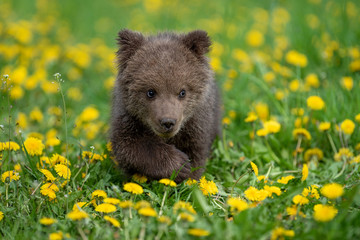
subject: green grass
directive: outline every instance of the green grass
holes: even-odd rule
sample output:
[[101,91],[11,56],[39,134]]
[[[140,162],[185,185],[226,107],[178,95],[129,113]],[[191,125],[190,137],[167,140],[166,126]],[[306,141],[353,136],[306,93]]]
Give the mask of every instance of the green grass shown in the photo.
[[[49,239],[56,232],[61,232],[63,239],[188,239],[197,238],[188,233],[188,229],[199,228],[208,231],[207,239],[265,239],[276,238],[274,230],[279,227],[294,231],[294,239],[356,239],[360,237],[360,177],[359,168],[360,140],[359,115],[360,67],[350,67],[360,61],[359,28],[360,5],[355,1],[310,0],[306,1],[165,1],[161,0],[127,1],[45,1],[5,0],[0,3],[0,71],[1,75],[0,104],[0,142],[15,141],[21,148],[16,151],[3,150],[0,144],[1,174],[19,168],[19,180],[10,182],[8,178],[0,183],[0,211],[4,216],[0,223],[0,239]],[[217,185],[217,194],[203,195],[199,184],[189,186],[183,183],[175,187],[166,186],[156,181],[140,183],[145,192],[136,196],[124,190],[125,180],[112,161],[106,145],[111,99],[111,82],[115,79],[116,71],[114,62],[117,32],[124,27],[150,34],[166,30],[184,32],[196,29],[206,29],[214,42],[209,58],[215,70],[217,81],[222,90],[224,124],[222,137],[214,143],[212,156],[208,160],[204,177]],[[57,179],[53,184],[59,187],[54,201],[40,192],[40,188],[46,181],[44,175],[39,171],[40,157],[23,150],[23,142],[31,136],[38,136],[44,144],[50,139],[59,138],[60,145],[46,146],[41,156],[51,157],[56,153],[68,158],[72,178],[62,187],[65,179],[59,176],[51,165],[44,165]],[[91,202],[93,190],[105,190],[108,197],[135,202],[146,200],[156,212],[170,218],[170,224],[160,223],[157,217],[143,217],[135,208],[123,209],[119,205],[114,213],[105,214],[97,211],[92,203],[83,208],[89,218],[76,221],[66,217],[76,202]],[[286,209],[294,205],[293,198],[312,185],[318,186],[319,198],[306,196],[310,203],[297,207],[297,216],[290,216]],[[281,196],[274,194],[259,202],[251,201],[245,192],[251,187],[262,189],[267,186],[280,187]],[[335,217],[326,222],[317,221],[314,217],[314,207],[317,203],[332,206],[338,211]],[[174,205],[181,200],[190,203],[196,211],[193,222],[181,220],[179,212],[174,211]],[[282,126],[279,132],[262,137],[253,134],[269,119],[274,119]],[[266,104],[270,114],[250,124],[244,121],[250,111],[255,111],[258,103]],[[345,193],[333,200],[319,190],[328,183],[339,183]],[[295,66],[285,59],[290,49],[306,55],[307,63],[304,67]],[[241,197],[250,208],[240,212],[232,211],[227,201],[230,197]],[[307,107],[307,98],[314,95],[322,97],[326,107],[318,112]],[[252,46],[246,38],[251,29],[259,31],[264,40],[259,46]],[[293,137],[293,130],[298,127],[306,128],[311,135],[311,140],[298,140]],[[307,162],[305,158],[306,152],[314,148],[320,148],[324,156],[321,160],[314,158]],[[338,130],[345,119],[350,119],[356,126],[350,135]],[[306,77],[311,73],[317,74],[319,87],[306,87]],[[335,162],[335,154],[342,148],[346,148],[354,155]],[[352,90],[346,90],[340,82],[343,76],[353,77]],[[259,175],[267,176],[267,182],[258,181],[249,163],[254,162],[259,169]],[[86,151],[102,155],[103,161],[91,161],[82,154]],[[42,217],[50,217],[58,221],[49,226],[39,223]],[[318,124],[326,121],[332,124],[327,132],[319,131]],[[108,215],[120,222],[120,227],[115,227],[103,218]],[[304,163],[310,168],[306,181],[301,181]],[[57,88],[54,73],[61,73],[61,93]],[[299,79],[300,88],[295,91],[290,90],[290,82]],[[290,175],[295,177],[286,184],[277,183],[278,179]],[[293,108],[303,108],[304,116],[295,116]],[[266,81],[265,73],[273,72],[275,77],[272,82]],[[235,55],[240,49],[247,55],[240,61]],[[297,118],[310,120],[297,127]],[[286,94],[279,100],[275,94],[280,90]],[[275,63],[284,68],[279,71],[273,67]],[[55,114],[50,110],[55,107],[61,113]],[[295,158],[296,145],[301,148]],[[50,137],[49,130],[56,131]],[[42,113],[36,114],[36,107]],[[98,205],[103,199],[96,199]],[[88,113],[83,111],[92,107]]]

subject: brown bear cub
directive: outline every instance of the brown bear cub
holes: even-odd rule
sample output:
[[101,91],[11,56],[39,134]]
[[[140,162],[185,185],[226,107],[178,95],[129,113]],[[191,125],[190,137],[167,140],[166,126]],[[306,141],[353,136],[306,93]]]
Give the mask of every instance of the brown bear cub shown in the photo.
[[177,34],[168,32],[146,37],[140,33],[122,29],[119,33],[118,43],[120,47],[117,53],[119,68],[113,95],[112,117],[110,135],[115,160],[123,171],[129,175],[137,174],[144,175],[151,179],[170,178],[175,173],[175,182],[181,182],[188,178],[199,179],[201,175],[213,141],[220,132],[219,96],[213,73],[205,56],[209,49],[211,42],[206,32],[198,30],[185,34]]

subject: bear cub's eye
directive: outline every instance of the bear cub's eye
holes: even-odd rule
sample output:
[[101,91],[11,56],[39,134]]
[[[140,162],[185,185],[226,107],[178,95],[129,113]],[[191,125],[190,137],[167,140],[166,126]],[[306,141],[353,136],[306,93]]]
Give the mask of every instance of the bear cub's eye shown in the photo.
[[149,98],[153,98],[155,95],[155,91],[152,89],[151,89],[147,91],[147,97]]
[[184,89],[180,91],[182,92],[179,93],[179,97],[182,98],[184,98],[186,95],[186,91]]

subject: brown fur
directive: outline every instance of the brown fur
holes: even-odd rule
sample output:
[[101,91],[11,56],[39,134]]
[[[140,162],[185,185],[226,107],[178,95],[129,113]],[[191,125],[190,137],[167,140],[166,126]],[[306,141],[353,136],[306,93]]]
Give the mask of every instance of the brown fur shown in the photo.
[[[214,80],[213,74],[204,55],[208,52],[211,42],[206,32],[198,30],[186,34],[162,33],[155,36],[146,37],[139,33],[128,30],[121,30],[119,34],[118,42],[120,46],[117,54],[119,69],[113,95],[112,115],[110,136],[113,147],[113,154],[120,167],[129,175],[137,173],[142,174],[152,179],[169,178],[174,171],[178,173],[174,181],[180,182],[188,178],[198,179],[201,175],[213,141],[220,131],[219,100],[217,87]],[[148,97],[149,93],[149,89],[154,93],[153,97]]]

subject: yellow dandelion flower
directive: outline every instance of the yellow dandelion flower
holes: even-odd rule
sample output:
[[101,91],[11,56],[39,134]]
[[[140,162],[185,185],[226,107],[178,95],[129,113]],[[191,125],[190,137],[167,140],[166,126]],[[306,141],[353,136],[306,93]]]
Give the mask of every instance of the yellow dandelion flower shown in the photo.
[[289,89],[291,92],[295,92],[299,90],[300,86],[300,81],[297,79],[295,79],[289,82]]
[[277,180],[277,182],[282,184],[286,184],[291,180],[295,178],[294,176],[290,175],[289,176],[283,177]]
[[325,103],[322,99],[321,97],[317,96],[311,96],[307,98],[307,105],[310,109],[315,110],[321,110],[325,107]]
[[253,122],[257,120],[258,118],[255,112],[249,112],[247,116],[244,121],[248,123],[249,122]]
[[346,134],[350,135],[354,132],[355,126],[354,122],[353,121],[349,119],[346,119],[341,123],[340,127],[342,131]]
[[246,43],[250,46],[254,47],[258,47],[262,45],[264,42],[264,38],[263,33],[257,30],[249,30],[251,31],[247,32],[245,37],[246,39]]
[[116,227],[120,227],[120,222],[116,219],[112,217],[108,216],[104,216],[104,219],[109,222],[114,226]]
[[224,117],[222,120],[222,124],[225,125],[230,125],[231,121],[231,119],[227,117]]
[[256,164],[251,161],[250,163],[253,170],[256,176],[258,176],[258,168]]
[[309,149],[305,152],[304,156],[304,160],[307,162],[308,162],[312,159],[314,158],[319,161],[323,159],[323,153],[321,149],[317,148],[311,148],[313,149]]
[[197,184],[197,180],[196,180],[189,178],[185,183],[185,185],[191,186]]
[[322,195],[330,199],[335,199],[343,195],[344,191],[342,186],[340,184],[336,183],[330,183],[323,186],[320,191]]
[[64,178],[65,179],[70,179],[71,175],[71,171],[70,170],[66,165],[60,164],[56,164],[54,168],[55,168],[55,170],[59,176]]
[[77,211],[72,211],[66,215],[66,217],[74,221],[80,220],[84,219],[89,218],[88,214],[85,212],[81,210],[75,210]]
[[295,65],[293,66],[306,67],[307,65],[307,57],[305,55],[298,52],[294,50],[290,50],[290,51],[286,53],[285,58],[286,61],[290,64]]
[[156,211],[151,207],[144,207],[146,208],[142,208],[138,210],[138,213],[143,216],[148,217],[156,217],[157,215]]
[[353,78],[348,76],[343,77],[341,79],[341,83],[342,87],[348,91],[352,90],[354,84],[353,82]]
[[47,196],[48,196],[50,200],[52,200],[56,198],[56,194],[55,191],[50,188],[43,188],[45,189],[41,189],[40,192],[42,195]]
[[269,134],[270,133],[266,130],[268,129],[263,128],[256,131],[256,133],[257,136],[263,137]]
[[31,111],[29,116],[31,120],[38,122],[42,122],[43,118],[43,114],[42,113],[38,107],[36,107]]
[[130,208],[134,205],[133,204],[132,202],[128,200],[129,201],[122,201],[118,204],[121,208],[126,209],[126,208]]
[[312,87],[314,88],[318,88],[320,85],[320,83],[317,75],[313,73],[309,74],[305,77],[305,82],[306,86]]
[[47,225],[51,225],[57,222],[57,221],[56,219],[44,217],[45,218],[41,218],[39,222],[41,223],[39,224]]
[[40,188],[41,189],[50,189],[56,192],[60,190],[59,189],[58,186],[54,183],[47,183],[43,184]]
[[287,207],[286,210],[286,211],[289,216],[296,216],[298,215],[302,217],[306,217],[306,216],[302,211],[298,210],[298,205],[292,205],[291,207]]
[[293,237],[295,236],[295,232],[292,230],[287,230],[281,227],[278,227],[273,230],[272,229],[271,236],[271,240],[282,239],[284,239],[284,235],[286,237]]
[[1,177],[2,182],[5,182],[8,177],[9,181],[9,182],[14,181],[18,181],[20,178],[19,173],[14,170],[10,171],[7,171],[2,174]]
[[29,155],[33,156],[36,155],[41,155],[45,146],[42,142],[42,141],[38,139],[33,137],[28,137],[24,142],[24,146]]
[[282,195],[281,194],[281,190],[280,188],[275,186],[271,186],[265,185],[264,188],[264,190],[268,192],[268,197],[272,197],[273,192],[274,193],[278,196]]
[[105,191],[101,190],[96,190],[92,192],[92,199],[96,198],[100,198],[104,199],[107,198],[107,195]]
[[158,219],[159,222],[162,223],[169,225],[171,224],[171,219],[167,216],[160,216]]
[[227,204],[232,208],[230,209],[232,212],[237,211],[235,212],[240,212],[245,210],[249,208],[249,206],[247,202],[240,198],[236,198],[232,197],[227,200]]
[[308,175],[308,169],[307,164],[304,164],[303,167],[302,172],[302,176],[301,181],[305,181],[307,179]]
[[57,164],[62,164],[67,166],[71,166],[71,164],[69,160],[62,156],[56,153],[55,154],[54,153],[50,159],[49,159],[52,166],[56,165]]
[[190,222],[194,222],[195,221],[195,217],[192,215],[186,212],[182,212],[179,214],[179,218],[182,220]]
[[331,220],[337,215],[338,211],[335,207],[327,205],[319,204],[318,204],[314,206],[314,212],[313,216],[316,221],[325,222],[327,222]]
[[0,211],[0,220],[1,222],[4,217],[4,215],[2,211]]
[[270,121],[266,121],[264,124],[264,128],[266,129],[268,133],[276,133],[280,131],[281,127],[280,123],[276,122],[278,121],[271,120]]
[[166,178],[162,178],[164,179],[161,179],[160,178],[159,183],[161,183],[165,185],[171,186],[172,187],[176,187],[177,185],[174,181]]
[[355,116],[355,121],[359,123],[360,123],[360,113]]
[[43,173],[45,176],[47,181],[55,181],[56,179],[49,170],[45,169],[39,169],[39,171]]
[[79,117],[80,120],[84,122],[87,122],[96,120],[100,115],[99,111],[94,107],[92,106],[87,106],[82,112]]
[[262,181],[263,179],[264,183],[267,183],[267,179],[265,175],[259,175],[261,176],[257,176],[257,179],[258,181]]
[[102,161],[105,159],[99,154],[88,151],[83,151],[82,153],[82,157],[85,159],[89,159],[90,161],[90,163],[92,163],[96,161]]
[[151,207],[151,205],[148,201],[144,200],[143,200],[136,202],[136,204],[134,206],[135,209],[138,210],[141,208],[146,208]]
[[266,199],[269,193],[263,189],[259,190],[256,188],[251,186],[246,190],[244,192],[245,196],[248,200],[258,202],[262,201]]
[[345,148],[340,148],[336,154],[334,156],[335,161],[349,160],[353,157],[353,153],[349,150],[351,149]]
[[305,205],[309,203],[309,200],[305,197],[301,195],[295,195],[292,200],[293,201],[295,205]]
[[89,204],[88,202],[78,202],[74,204],[72,210],[74,211],[78,211],[76,210],[80,211],[81,209]]
[[6,151],[10,150],[12,151],[16,151],[20,149],[20,147],[16,142],[10,141],[6,141],[8,142],[0,142],[0,151]]
[[325,131],[329,130],[331,126],[330,122],[321,122],[318,127],[320,131],[324,132]]
[[147,177],[143,175],[138,174],[134,174],[132,177],[133,180],[140,183],[144,183],[147,182]]
[[143,189],[139,184],[133,183],[129,182],[131,183],[126,183],[123,188],[124,190],[133,194],[141,194],[143,193]]
[[196,212],[191,204],[191,203],[180,200],[181,201],[176,202],[173,207],[174,214],[175,213],[179,210],[184,210],[193,214],[196,214]]
[[49,235],[49,240],[62,240],[63,238],[63,233],[60,231],[52,233]]
[[258,103],[254,106],[255,108],[256,115],[263,121],[266,121],[268,119],[269,115],[269,108],[267,104],[265,103],[260,103],[262,102]]
[[188,234],[194,236],[198,237],[202,237],[210,235],[210,232],[206,230],[198,228],[192,228],[188,230]]
[[116,210],[116,206],[113,205],[108,203],[103,203],[99,205],[95,208],[95,211],[99,212],[110,213],[115,212]]
[[120,202],[120,200],[116,198],[106,198],[102,201],[104,201],[104,203],[113,204],[114,205],[118,205]]
[[204,195],[213,195],[218,193],[218,189],[216,185],[213,181],[209,181],[205,179],[205,176],[203,176],[200,180],[199,185],[200,189]]
[[292,133],[294,138],[297,139],[301,137],[305,139],[306,140],[311,140],[311,136],[308,130],[307,130],[303,128],[295,128]]

